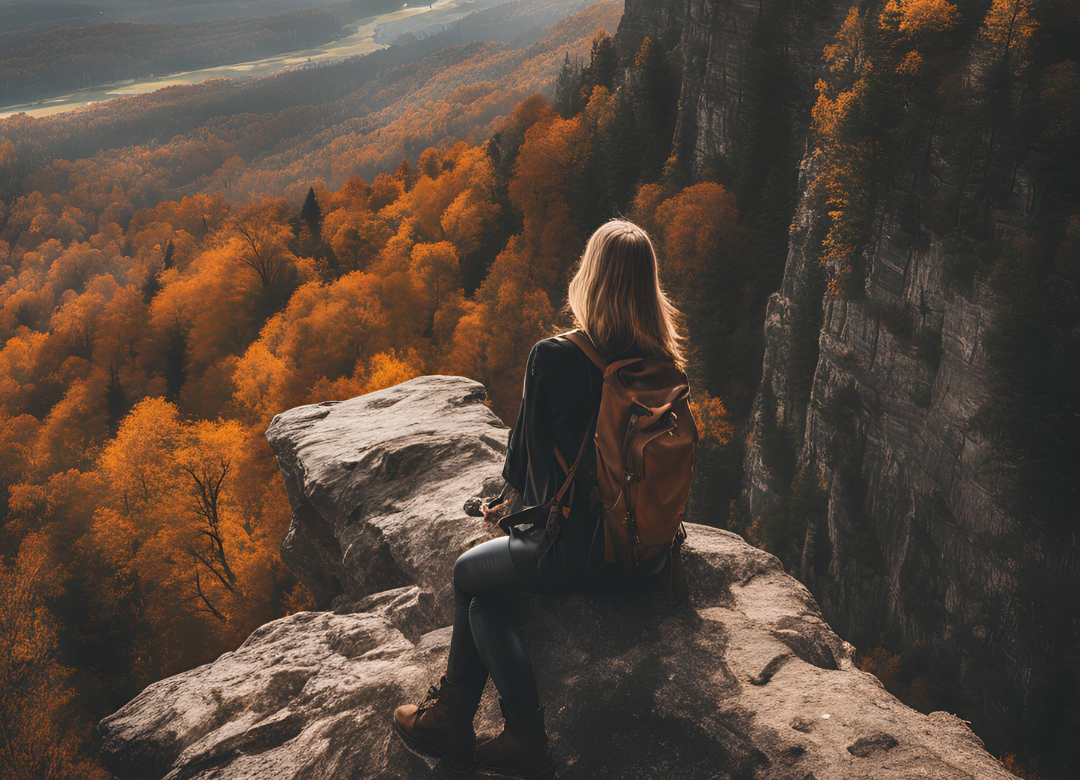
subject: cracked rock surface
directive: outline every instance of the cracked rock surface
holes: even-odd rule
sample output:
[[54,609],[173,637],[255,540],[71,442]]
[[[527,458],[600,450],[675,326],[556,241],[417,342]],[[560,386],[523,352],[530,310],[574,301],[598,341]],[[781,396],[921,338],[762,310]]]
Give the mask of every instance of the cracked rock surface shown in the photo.
[[[284,548],[286,560],[329,608],[285,617],[257,629],[242,646],[211,663],[156,683],[100,724],[106,765],[121,779],[422,778],[447,776],[442,769],[407,753],[389,733],[390,713],[400,703],[418,700],[443,669],[449,638],[449,586],[453,559],[468,546],[487,537],[486,525],[464,514],[466,499],[497,488],[507,430],[483,403],[483,386],[458,377],[424,377],[341,403],[300,407],[278,416],[268,432],[288,484],[295,518]],[[770,556],[723,530],[691,525],[687,558],[693,603],[676,609],[659,580],[589,599],[580,595],[551,601],[522,595],[515,599],[538,674],[562,778],[876,778],[1010,778],[961,720],[942,711],[923,716],[900,703],[851,661],[853,650],[823,622],[813,597]],[[495,701],[489,689],[477,725],[481,734],[496,729]]]

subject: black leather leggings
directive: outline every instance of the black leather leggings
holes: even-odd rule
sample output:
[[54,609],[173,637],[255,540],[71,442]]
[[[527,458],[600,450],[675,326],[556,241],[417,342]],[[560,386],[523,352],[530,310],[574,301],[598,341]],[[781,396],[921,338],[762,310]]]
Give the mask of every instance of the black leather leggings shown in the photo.
[[553,551],[543,567],[537,568],[537,552],[543,538],[542,529],[522,533],[515,529],[514,535],[490,540],[468,550],[458,558],[454,568],[455,615],[446,676],[453,683],[467,687],[479,695],[490,675],[501,697],[514,706],[531,710],[539,707],[539,698],[531,661],[514,617],[513,591],[550,595],[587,591],[597,581],[584,573],[584,566],[575,565]]

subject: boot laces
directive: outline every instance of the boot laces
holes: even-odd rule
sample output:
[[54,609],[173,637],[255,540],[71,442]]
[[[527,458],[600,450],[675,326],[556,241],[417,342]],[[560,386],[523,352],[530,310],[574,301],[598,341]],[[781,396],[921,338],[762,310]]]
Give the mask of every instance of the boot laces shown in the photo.
[[429,685],[428,691],[423,701],[418,706],[417,715],[433,706],[441,694],[441,685]]

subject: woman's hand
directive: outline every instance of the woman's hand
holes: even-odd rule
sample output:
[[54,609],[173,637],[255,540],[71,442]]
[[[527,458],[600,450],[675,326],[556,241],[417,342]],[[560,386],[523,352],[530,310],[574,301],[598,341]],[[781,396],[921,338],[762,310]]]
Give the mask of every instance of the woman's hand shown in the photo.
[[481,510],[486,521],[494,523],[505,513],[504,509],[506,502],[505,500],[499,503],[489,506],[486,502],[481,505]]
[[517,491],[508,484],[501,494],[492,500],[496,503],[489,504],[485,502],[481,504],[481,509],[484,519],[490,523],[496,523],[509,514],[518,496]]

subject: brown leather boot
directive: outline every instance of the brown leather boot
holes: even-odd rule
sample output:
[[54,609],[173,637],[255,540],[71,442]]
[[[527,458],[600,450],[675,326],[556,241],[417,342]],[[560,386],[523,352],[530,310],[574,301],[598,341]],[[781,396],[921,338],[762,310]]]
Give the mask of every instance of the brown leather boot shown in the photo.
[[475,748],[478,773],[486,776],[516,780],[551,780],[556,777],[555,763],[550,751],[544,723],[544,709],[524,710],[516,707],[500,698],[499,704],[505,719],[505,729],[496,737],[480,744]]
[[473,722],[479,703],[479,697],[463,687],[449,682],[443,675],[438,686],[431,686],[425,699],[418,705],[404,705],[397,708],[394,714],[394,730],[408,749],[423,756],[441,759],[446,766],[457,772],[467,772],[473,767],[476,739]]

